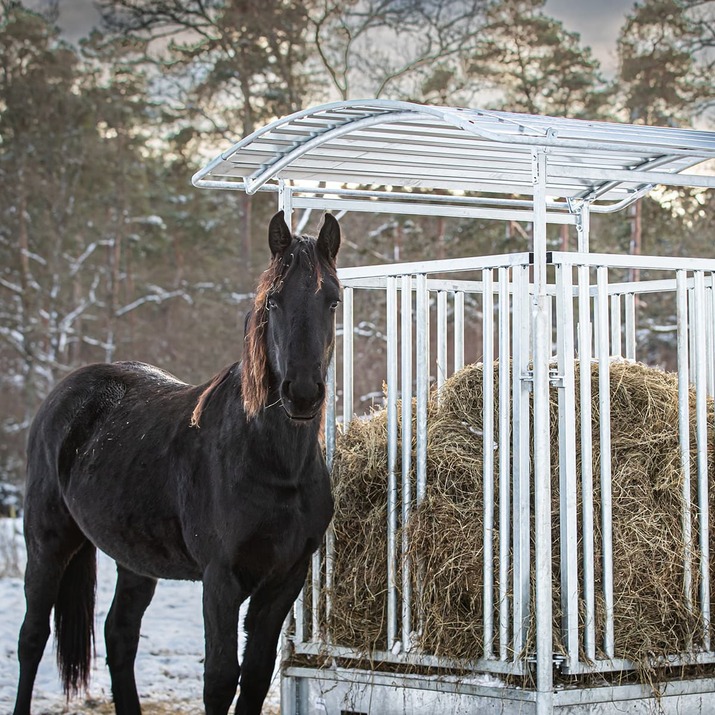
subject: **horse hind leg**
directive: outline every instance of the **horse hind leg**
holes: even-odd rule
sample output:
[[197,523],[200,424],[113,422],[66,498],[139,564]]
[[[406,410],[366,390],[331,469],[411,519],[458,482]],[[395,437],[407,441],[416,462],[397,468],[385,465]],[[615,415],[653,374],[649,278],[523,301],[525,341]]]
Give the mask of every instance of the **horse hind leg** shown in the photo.
[[[18,644],[18,656],[20,672],[14,715],[29,715],[33,688],[37,672],[50,632],[50,618],[53,607],[62,610],[58,603],[67,601],[78,574],[83,571],[88,574],[90,581],[93,571],[90,560],[94,558],[94,547],[86,541],[74,522],[55,511],[50,525],[45,528],[36,528],[32,521],[32,511],[29,507],[26,513],[25,529],[27,545],[27,561],[25,576],[26,613],[20,632]],[[73,668],[80,680],[85,680],[88,668],[88,658],[82,657],[83,665]],[[93,603],[94,588],[91,584],[91,592],[83,596],[76,594],[76,605]],[[87,649],[86,656],[92,651]]]
[[135,680],[134,665],[138,647],[142,618],[153,597],[156,586],[156,579],[139,575],[117,564],[117,582],[114,598],[105,623],[105,638],[107,650],[107,662],[110,672],[116,715],[140,715],[141,711]]

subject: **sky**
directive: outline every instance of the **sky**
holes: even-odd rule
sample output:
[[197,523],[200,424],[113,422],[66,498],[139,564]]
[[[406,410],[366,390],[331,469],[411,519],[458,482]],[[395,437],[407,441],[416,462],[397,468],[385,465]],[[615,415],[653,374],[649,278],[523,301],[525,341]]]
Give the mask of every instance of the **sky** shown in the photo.
[[[635,0],[547,0],[545,10],[547,14],[563,22],[568,30],[578,32],[581,36],[583,45],[591,47],[593,54],[600,60],[605,75],[614,75],[616,67],[616,39],[625,14],[632,8]],[[68,39],[75,41],[86,34],[100,18],[92,0],[58,0],[59,14],[58,24],[64,31]],[[24,0],[27,6],[37,9],[47,6],[47,0]]]

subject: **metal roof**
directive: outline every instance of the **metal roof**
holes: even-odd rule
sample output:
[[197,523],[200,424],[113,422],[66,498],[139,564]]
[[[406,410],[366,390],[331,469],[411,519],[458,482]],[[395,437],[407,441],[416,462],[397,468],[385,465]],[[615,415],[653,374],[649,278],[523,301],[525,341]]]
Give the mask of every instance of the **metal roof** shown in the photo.
[[538,146],[548,150],[546,187],[552,208],[567,207],[568,200],[587,199],[594,210],[608,211],[623,207],[658,184],[715,187],[714,172],[679,174],[688,168],[715,157],[715,132],[589,121],[464,108],[441,107],[386,100],[353,100],[326,104],[300,111],[268,124],[230,147],[193,176],[196,187],[246,190],[250,194],[260,190],[274,190],[281,180],[300,190],[315,191],[315,185],[372,187],[375,197],[411,192],[480,196],[482,201],[530,199],[533,193],[533,149]]

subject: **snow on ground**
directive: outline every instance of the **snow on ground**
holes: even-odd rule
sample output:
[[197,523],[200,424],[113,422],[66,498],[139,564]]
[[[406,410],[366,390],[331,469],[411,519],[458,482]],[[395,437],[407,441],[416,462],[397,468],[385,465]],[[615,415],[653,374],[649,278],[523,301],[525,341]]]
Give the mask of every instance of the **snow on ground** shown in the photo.
[[[135,671],[140,699],[144,702],[171,704],[170,712],[203,713],[202,697],[203,679],[203,628],[200,583],[177,581],[160,581],[154,598],[144,617]],[[97,712],[97,706],[111,701],[109,674],[105,663],[106,653],[103,637],[103,624],[111,603],[115,581],[115,563],[100,552],[98,562],[97,606],[95,615],[96,655],[89,690],[86,696],[67,703],[61,689],[55,662],[52,638],[48,643],[35,683],[33,709],[35,715]],[[0,577],[0,713],[10,713],[14,704],[18,672],[17,653],[17,638],[25,608],[22,577]],[[9,547],[18,549],[19,563],[24,564],[24,549],[20,520],[0,519],[0,538],[6,551]],[[278,675],[274,674],[273,682],[263,712],[279,712],[279,692]],[[239,636],[241,649],[243,632],[241,627]]]

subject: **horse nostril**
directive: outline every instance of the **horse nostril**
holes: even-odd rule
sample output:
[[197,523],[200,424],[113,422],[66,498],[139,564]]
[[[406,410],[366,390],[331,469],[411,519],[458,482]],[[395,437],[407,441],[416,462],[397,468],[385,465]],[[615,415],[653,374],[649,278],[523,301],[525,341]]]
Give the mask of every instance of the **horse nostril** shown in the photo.
[[296,407],[302,410],[308,410],[313,408],[324,399],[325,393],[325,386],[322,381],[318,382],[311,380],[284,380],[281,386],[281,396],[286,399]]

